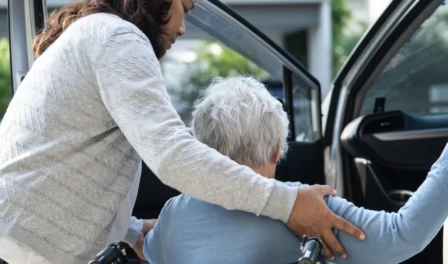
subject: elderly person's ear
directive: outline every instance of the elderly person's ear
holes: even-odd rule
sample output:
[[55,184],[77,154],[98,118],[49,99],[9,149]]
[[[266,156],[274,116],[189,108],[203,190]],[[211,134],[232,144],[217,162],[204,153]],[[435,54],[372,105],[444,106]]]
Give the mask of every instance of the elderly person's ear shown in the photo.
[[271,163],[276,164],[279,162],[280,158],[280,140],[277,141],[277,146],[276,150],[273,155],[271,161]]

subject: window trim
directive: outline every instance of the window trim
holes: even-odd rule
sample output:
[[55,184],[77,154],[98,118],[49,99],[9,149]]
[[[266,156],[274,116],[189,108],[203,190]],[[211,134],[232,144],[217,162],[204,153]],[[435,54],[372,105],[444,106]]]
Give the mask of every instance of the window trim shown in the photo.
[[[8,0],[7,5],[7,18],[8,22],[10,50],[11,72],[13,92],[14,94],[22,80],[29,70],[35,59],[32,49],[33,40],[37,32],[41,28],[36,28],[36,24],[41,27],[45,24],[47,16],[47,7],[46,0],[36,0],[32,1],[20,0]],[[26,50],[26,54],[22,53]]]
[[[315,133],[315,141],[322,138],[322,133],[321,110],[320,106],[321,102],[321,92],[320,83],[291,55],[281,48],[255,27],[224,4],[217,0],[212,0],[208,1],[200,0],[190,14],[185,18],[188,22],[211,35],[228,47],[256,64],[267,71],[271,76],[284,82],[284,89],[287,89],[288,83],[292,81],[292,75],[296,75],[311,90],[309,99],[312,105],[312,109],[310,118],[312,121],[312,128]],[[242,37],[257,44],[256,47],[251,47],[251,49],[259,49],[267,56],[274,59],[270,64],[277,63],[281,68],[277,76],[264,65],[259,63],[248,55],[241,52],[232,45],[227,42],[220,29],[215,29],[210,26],[218,23],[213,23],[214,19],[222,20],[227,24],[231,25],[235,31],[241,32]],[[292,107],[289,116],[292,128],[294,124],[294,112]],[[293,106],[291,97],[284,101],[286,105]],[[291,77],[286,76],[285,68],[290,71]],[[292,95],[292,86],[289,86],[290,91],[290,95]],[[291,131],[291,135],[295,135],[295,129]],[[284,96],[288,96],[285,91]]]
[[284,97],[285,107],[287,111],[288,117],[290,124],[290,133],[288,136],[288,141],[295,141],[296,136],[295,125],[294,114],[293,95],[292,74],[292,73],[285,65],[283,68],[284,75],[283,82],[283,91]]

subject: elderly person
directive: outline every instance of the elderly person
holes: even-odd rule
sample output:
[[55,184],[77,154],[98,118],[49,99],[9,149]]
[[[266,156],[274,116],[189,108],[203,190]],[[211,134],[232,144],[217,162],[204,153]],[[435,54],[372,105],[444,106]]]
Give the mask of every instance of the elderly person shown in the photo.
[[[145,240],[144,249],[145,255],[151,264],[168,263],[172,264],[181,263],[291,263],[300,257],[300,240],[279,221],[257,216],[240,211],[231,211],[184,195],[180,195],[168,201],[165,205],[154,229],[149,232]],[[267,178],[274,178],[277,163],[284,156],[287,149],[288,119],[279,102],[271,96],[261,83],[251,78],[238,78],[219,79],[207,89],[203,97],[195,106],[192,125],[194,134],[198,140]],[[374,263],[398,263],[422,251],[440,229],[448,213],[446,202],[448,198],[448,148],[446,148],[439,160],[434,164],[426,180],[405,206],[397,213],[378,212],[359,208],[344,199],[337,197],[326,197],[327,204],[333,212],[360,227],[366,234],[366,241],[358,241],[341,232],[334,232],[350,253],[346,259],[336,258],[337,263],[369,264]],[[287,183],[291,186],[306,186],[299,183]],[[229,189],[225,192],[235,191]]]

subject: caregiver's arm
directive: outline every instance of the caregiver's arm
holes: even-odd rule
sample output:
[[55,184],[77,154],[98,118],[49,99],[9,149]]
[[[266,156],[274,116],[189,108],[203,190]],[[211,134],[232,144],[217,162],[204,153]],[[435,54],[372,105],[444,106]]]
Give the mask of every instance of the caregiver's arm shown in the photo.
[[[278,181],[259,176],[248,167],[239,165],[235,162],[196,140],[188,133],[187,129],[172,105],[166,89],[160,66],[149,41],[143,34],[121,29],[121,33],[111,35],[96,60],[91,63],[102,99],[111,116],[130,143],[152,171],[167,185],[198,199],[222,206],[227,209],[235,209],[282,220],[290,227],[313,226],[313,222],[322,222],[318,233],[329,239],[331,248],[338,248],[338,253],[343,250],[331,231],[331,227],[337,227],[346,232],[358,236],[361,232],[345,221],[334,216],[315,194],[308,192],[298,193],[298,188],[288,186]],[[307,210],[315,215],[298,214],[300,210]],[[322,221],[322,215],[326,216],[331,221]],[[331,188],[327,188],[326,195],[331,194]],[[322,191],[317,195],[324,195]]]
[[251,212],[257,215],[263,214],[276,219],[287,221],[298,193],[297,188],[287,186],[275,180],[260,177],[247,167],[238,165],[227,157],[199,142],[192,137],[172,105],[165,87],[165,83],[159,63],[149,42],[139,34],[131,32],[111,36],[98,58],[94,67],[102,99],[111,116],[130,143],[152,171],[160,178],[162,182],[188,195],[211,203],[218,204],[228,209],[236,209]]
[[349,254],[347,259],[336,258],[336,263],[367,264],[399,263],[417,254],[427,246],[439,231],[448,215],[448,206],[446,202],[448,198],[448,144],[441,156],[432,167],[425,181],[418,189],[410,200],[396,213],[379,212],[357,207],[344,199],[337,197],[329,197],[327,201],[328,205],[333,212],[359,227],[365,232],[367,238],[363,241],[358,241],[340,232],[335,232]]

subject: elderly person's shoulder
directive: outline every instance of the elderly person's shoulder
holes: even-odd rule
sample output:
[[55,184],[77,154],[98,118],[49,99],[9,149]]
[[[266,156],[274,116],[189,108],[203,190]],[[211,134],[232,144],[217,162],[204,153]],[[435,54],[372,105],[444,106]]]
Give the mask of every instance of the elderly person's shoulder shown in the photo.
[[172,217],[176,218],[182,215],[188,214],[194,216],[195,216],[195,213],[201,212],[207,212],[219,210],[227,211],[223,208],[219,206],[205,202],[184,194],[179,195],[174,197],[168,200],[165,204],[160,215],[162,217]]

